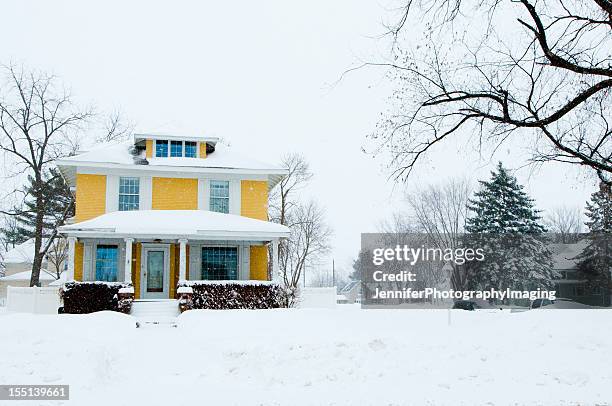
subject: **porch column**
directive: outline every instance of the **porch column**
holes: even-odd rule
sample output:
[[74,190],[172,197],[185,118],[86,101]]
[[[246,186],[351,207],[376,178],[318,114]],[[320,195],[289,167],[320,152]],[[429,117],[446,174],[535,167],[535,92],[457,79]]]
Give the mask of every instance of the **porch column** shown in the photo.
[[187,277],[186,272],[186,249],[187,239],[180,239],[178,240],[180,248],[179,261],[179,280],[186,280]]
[[131,284],[132,282],[131,271],[132,273],[132,248],[134,240],[133,238],[125,238],[125,259],[124,278],[124,282]]
[[75,249],[77,238],[75,237],[67,237],[68,245],[68,251],[67,266],[67,270],[66,281],[74,280],[75,260]]
[[278,246],[279,242],[278,239],[274,239],[276,240],[272,240],[272,281],[276,282],[280,281],[279,269],[278,250]]

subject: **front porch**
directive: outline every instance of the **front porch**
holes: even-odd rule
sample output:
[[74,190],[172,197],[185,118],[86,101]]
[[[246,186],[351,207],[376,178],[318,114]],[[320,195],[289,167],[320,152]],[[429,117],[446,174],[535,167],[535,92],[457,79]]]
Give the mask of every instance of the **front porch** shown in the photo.
[[[109,213],[88,221],[62,227],[61,232],[67,236],[69,244],[67,280],[121,282],[133,285],[135,299],[174,299],[179,281],[220,280],[233,280],[238,281],[257,280],[262,281],[273,280],[278,273],[278,265],[276,259],[269,264],[269,257],[277,259],[278,241],[289,234],[285,226],[239,216],[201,211],[141,211]],[[269,247],[272,255],[268,255]]]

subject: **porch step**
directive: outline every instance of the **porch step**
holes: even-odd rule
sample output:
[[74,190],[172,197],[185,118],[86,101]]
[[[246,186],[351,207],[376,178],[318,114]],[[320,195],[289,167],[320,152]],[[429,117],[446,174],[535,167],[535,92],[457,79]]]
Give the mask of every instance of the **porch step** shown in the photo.
[[130,314],[134,317],[138,319],[137,323],[137,327],[161,327],[165,326],[170,327],[176,327],[176,319],[180,313],[178,300],[168,299],[166,300],[137,300],[133,301]]

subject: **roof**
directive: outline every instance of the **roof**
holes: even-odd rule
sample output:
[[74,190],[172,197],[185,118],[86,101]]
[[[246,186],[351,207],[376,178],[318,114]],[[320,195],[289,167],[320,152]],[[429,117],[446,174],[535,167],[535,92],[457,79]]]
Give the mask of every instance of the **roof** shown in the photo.
[[358,285],[359,285],[359,289],[361,287],[360,285],[360,281],[351,281],[341,289],[341,292],[348,292],[350,291]]
[[578,261],[577,257],[588,245],[588,240],[581,240],[576,243],[570,244],[551,244],[549,247],[553,253],[552,257],[555,270],[572,270],[576,269]]
[[174,134],[152,133],[137,133],[133,135],[134,142],[136,142],[148,139],[161,140],[169,140],[192,141],[207,142],[211,144],[215,144],[219,141],[219,137],[214,137],[199,135],[184,135]]
[[[0,277],[0,282],[11,281],[29,281],[31,278],[31,270],[29,271],[24,271],[9,275],[10,276]],[[39,278],[40,280],[49,281],[55,281],[56,278],[43,270],[41,270]]]
[[16,264],[33,263],[34,253],[34,240],[33,238],[26,241],[3,254],[2,257],[3,257],[2,262],[6,264]]
[[197,240],[243,240],[248,239],[262,241],[289,236],[289,229],[285,226],[275,223],[234,215],[201,210],[139,210],[137,211],[118,211],[105,214],[90,220],[60,227],[60,232],[65,235],[116,238],[187,238]]
[[[191,172],[195,175],[205,173],[209,174],[222,173],[261,175],[268,176],[269,183],[271,188],[287,174],[287,170],[277,165],[261,162],[250,157],[241,155],[224,145],[217,144],[215,152],[208,154],[206,158],[169,157],[165,158],[146,158],[144,149],[137,157],[129,153],[135,144],[131,141],[124,141],[101,144],[88,151],[79,153],[77,155],[57,160],[56,163],[65,178],[71,186],[75,186],[76,172],[76,167],[90,167],[113,168],[149,171],[170,171]],[[136,163],[134,158],[146,159],[149,165]]]

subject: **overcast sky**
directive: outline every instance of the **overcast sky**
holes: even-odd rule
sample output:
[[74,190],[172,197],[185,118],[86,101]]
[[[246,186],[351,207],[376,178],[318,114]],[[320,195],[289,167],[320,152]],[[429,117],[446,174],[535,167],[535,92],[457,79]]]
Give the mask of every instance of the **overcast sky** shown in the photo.
[[[361,151],[380,114],[384,110],[390,89],[382,70],[359,70],[336,83],[342,72],[364,60],[374,60],[385,56],[386,40],[378,38],[383,31],[381,21],[389,17],[385,3],[370,0],[221,2],[203,1],[104,1],[16,1],[3,3],[0,31],[0,63],[18,62],[57,74],[82,105],[94,105],[101,112],[120,108],[141,133],[169,131],[185,134],[202,134],[222,137],[238,151],[256,155],[260,160],[276,162],[284,152],[299,151],[309,160],[315,176],[311,186],[302,193],[319,201],[325,207],[334,232],[333,255],[338,266],[348,269],[359,248],[360,233],[376,231],[380,221],[402,207],[402,196],[406,187],[442,181],[452,175],[476,179],[486,176],[498,158],[514,170],[525,164],[519,145],[501,150],[493,159],[483,159],[459,141],[444,145],[428,163],[423,163],[407,186],[389,182],[384,157],[375,158]],[[558,164],[535,172],[524,168],[516,173],[540,208],[547,209],[563,203],[583,206],[595,183]]]

